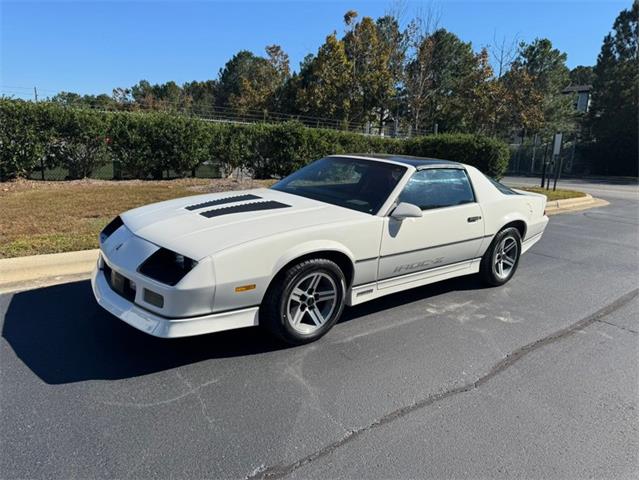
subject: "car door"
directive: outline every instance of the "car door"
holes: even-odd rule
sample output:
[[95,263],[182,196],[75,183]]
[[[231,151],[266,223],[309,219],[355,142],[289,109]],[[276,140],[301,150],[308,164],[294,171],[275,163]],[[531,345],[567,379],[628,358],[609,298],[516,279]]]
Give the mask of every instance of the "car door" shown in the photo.
[[398,198],[398,202],[406,202],[419,206],[422,211],[422,217],[399,220],[386,216],[381,242],[378,275],[379,288],[391,287],[406,282],[408,277],[414,280],[443,273],[443,270],[466,268],[473,259],[478,257],[484,234],[484,222],[479,204],[476,201],[472,187],[466,171],[462,168],[428,168],[414,173]]

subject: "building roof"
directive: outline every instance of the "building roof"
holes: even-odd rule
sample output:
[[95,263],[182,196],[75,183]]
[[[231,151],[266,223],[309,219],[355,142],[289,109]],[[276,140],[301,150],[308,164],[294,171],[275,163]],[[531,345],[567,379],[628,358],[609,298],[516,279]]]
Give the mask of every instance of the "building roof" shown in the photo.
[[592,85],[571,85],[563,89],[562,93],[571,93],[578,92],[576,93],[584,92],[588,92],[592,90]]
[[346,154],[338,155],[336,156],[363,158],[364,159],[385,160],[404,164],[412,166],[417,169],[425,168],[446,167],[462,167],[462,163],[447,160],[431,158],[427,158],[395,154],[382,154],[374,153],[372,154]]

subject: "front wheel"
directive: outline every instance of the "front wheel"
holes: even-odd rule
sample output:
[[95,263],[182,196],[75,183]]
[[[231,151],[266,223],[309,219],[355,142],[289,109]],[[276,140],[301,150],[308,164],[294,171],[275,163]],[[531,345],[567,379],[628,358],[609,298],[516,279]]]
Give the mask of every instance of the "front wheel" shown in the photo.
[[337,264],[327,259],[313,258],[289,267],[270,287],[261,306],[260,321],[266,327],[277,337],[289,344],[296,345],[307,343],[317,340],[331,329],[343,311],[346,288],[345,276]]
[[503,285],[510,280],[515,273],[519,262],[521,251],[521,237],[519,232],[516,228],[510,227],[501,231],[497,234],[485,253],[481,261],[480,268],[480,275],[484,282],[490,285],[495,286]]

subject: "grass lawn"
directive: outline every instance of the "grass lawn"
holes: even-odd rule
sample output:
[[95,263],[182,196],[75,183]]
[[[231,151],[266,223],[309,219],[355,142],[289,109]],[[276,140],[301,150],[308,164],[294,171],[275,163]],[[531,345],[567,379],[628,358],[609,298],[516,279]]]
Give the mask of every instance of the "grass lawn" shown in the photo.
[[543,194],[547,196],[548,201],[560,200],[572,198],[576,198],[583,197],[586,195],[584,192],[569,190],[558,189],[554,192],[552,189],[548,190],[544,188],[528,186],[523,187],[518,187],[519,190],[523,190],[538,193]]
[[[21,181],[0,183],[0,258],[62,252],[98,248],[97,237],[101,229],[116,215],[131,208],[168,199],[211,192],[244,189],[270,185],[273,181],[257,181],[240,183],[229,179],[183,179],[163,181],[113,181],[91,180],[53,182],[49,181]],[[586,195],[581,192],[566,190],[549,191],[535,187],[522,187],[521,189],[545,194],[551,200],[579,197]]]
[[97,237],[101,229],[116,215],[131,208],[173,198],[210,192],[254,188],[274,183],[269,181],[238,182],[226,179],[183,179],[167,181],[111,181],[89,180],[58,182],[27,181],[5,182],[0,183],[0,258],[62,252],[98,248]]

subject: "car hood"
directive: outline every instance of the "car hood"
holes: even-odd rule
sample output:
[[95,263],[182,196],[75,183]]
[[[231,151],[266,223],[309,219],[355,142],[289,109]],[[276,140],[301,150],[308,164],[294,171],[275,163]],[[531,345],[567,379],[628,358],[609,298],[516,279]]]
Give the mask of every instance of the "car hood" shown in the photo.
[[324,224],[348,222],[369,214],[274,190],[260,189],[216,193],[186,197],[148,205],[125,212],[121,217],[124,223],[135,235],[155,244],[197,260],[222,250],[265,237]]

